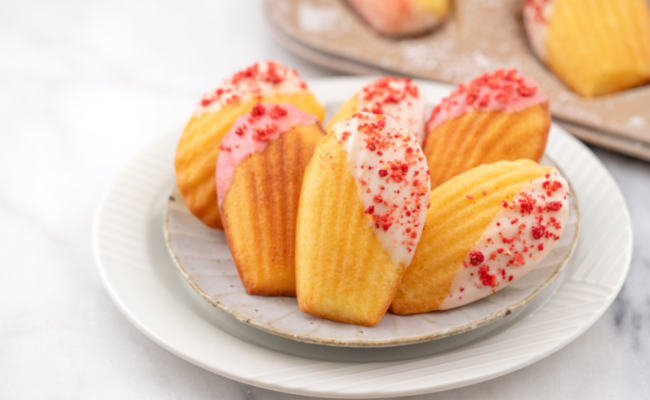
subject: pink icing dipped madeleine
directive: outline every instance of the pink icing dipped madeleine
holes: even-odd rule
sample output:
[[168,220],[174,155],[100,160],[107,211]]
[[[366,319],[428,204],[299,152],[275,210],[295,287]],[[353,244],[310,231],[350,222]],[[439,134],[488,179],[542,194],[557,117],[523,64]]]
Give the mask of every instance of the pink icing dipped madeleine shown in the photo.
[[349,0],[350,4],[370,27],[382,35],[391,36],[412,36],[424,33],[440,25],[448,16],[450,9],[450,0]]
[[403,275],[410,263],[422,235],[426,210],[429,203],[429,185],[426,161],[414,135],[390,117],[368,113],[357,113],[352,118],[337,123],[318,145],[305,173],[299,207],[296,242],[296,275],[299,307],[302,311],[315,316],[342,322],[370,326],[376,325],[385,313],[391,302]]
[[222,82],[220,86],[204,95],[187,125],[179,141],[175,158],[176,183],[191,213],[207,226],[220,229],[223,227],[217,203],[217,195],[215,177],[215,168],[220,151],[220,142],[239,116],[250,113],[254,105],[259,102],[274,103],[290,103],[305,112],[315,115],[322,120],[325,112],[296,71],[287,68],[276,62],[262,62],[254,64]]
[[317,117],[301,111],[291,104],[257,103],[249,114],[240,116],[222,141],[216,171],[216,178],[218,201],[227,240],[240,277],[248,294],[272,296],[295,296],[295,235],[299,198],[305,169],[312,155],[317,142],[325,136]]
[[426,99],[424,93],[414,84],[410,78],[401,78],[386,76],[372,82],[364,87],[352,96],[337,112],[332,118],[328,127],[328,131],[337,123],[343,120],[348,119],[358,112],[367,112],[391,116],[399,124],[415,134],[420,145],[424,143],[425,127]]
[[424,150],[429,164],[432,190],[451,178],[482,164],[487,164],[505,160],[529,159],[539,162],[543,156],[551,124],[551,120],[547,98],[536,83],[530,78],[519,75],[516,70],[499,70],[491,74],[486,73],[466,84],[462,84],[438,105],[433,110],[427,126],[427,136]]
[[468,304],[498,291],[515,282],[533,269],[550,251],[563,232],[569,212],[569,186],[565,179],[552,167],[541,166],[530,160],[504,161],[477,167],[450,180],[431,192],[431,206],[426,215],[426,227],[411,263],[392,302],[391,311],[397,314],[409,314],[448,309]]

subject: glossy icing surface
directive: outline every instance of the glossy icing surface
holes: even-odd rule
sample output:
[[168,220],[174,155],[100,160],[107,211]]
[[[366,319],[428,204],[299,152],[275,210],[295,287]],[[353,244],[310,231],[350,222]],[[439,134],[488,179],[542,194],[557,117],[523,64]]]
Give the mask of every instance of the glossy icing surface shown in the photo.
[[545,42],[548,30],[548,23],[553,12],[555,0],[526,0],[522,8],[522,11],[524,24],[529,41],[533,50],[540,59],[546,60],[546,49]]
[[218,202],[220,207],[226,194],[232,183],[236,167],[241,163],[256,153],[264,151],[269,142],[276,139],[296,125],[306,125],[317,123],[318,119],[313,115],[303,112],[291,104],[282,104],[278,105],[265,103],[258,103],[252,110],[250,114],[240,116],[222,141],[217,162],[216,175]]
[[366,86],[358,92],[356,96],[358,104],[358,111],[389,115],[401,125],[416,135],[418,139],[419,144],[422,145],[425,137],[425,125],[426,99],[424,93],[408,78],[399,78],[388,76],[379,79]]
[[502,201],[503,209],[499,211],[479,240],[469,251],[463,264],[456,272],[451,286],[449,295],[440,306],[441,310],[462,306],[494,293],[519,279],[532,270],[550,251],[563,232],[569,212],[569,191],[568,182],[553,168],[549,173],[526,184],[510,203]]
[[468,83],[462,84],[438,105],[433,110],[427,126],[427,132],[430,132],[447,121],[473,111],[486,112],[498,111],[515,112],[521,111],[529,107],[549,101],[535,81],[527,77],[518,74],[515,69],[508,70],[500,69],[491,74],[486,73]]
[[365,113],[357,113],[352,118],[337,123],[332,129],[333,134],[346,153],[350,170],[357,184],[359,195],[369,223],[383,247],[394,262],[400,263],[406,267],[410,264],[416,247],[421,237],[429,202],[430,184],[426,159],[414,135],[388,116]]
[[308,87],[295,70],[289,69],[274,61],[259,62],[239,72],[231,78],[225,80],[214,90],[206,93],[197,106],[194,115],[198,117],[206,113],[217,112],[226,105],[242,103],[252,99],[266,97],[277,93],[286,94],[306,92]]

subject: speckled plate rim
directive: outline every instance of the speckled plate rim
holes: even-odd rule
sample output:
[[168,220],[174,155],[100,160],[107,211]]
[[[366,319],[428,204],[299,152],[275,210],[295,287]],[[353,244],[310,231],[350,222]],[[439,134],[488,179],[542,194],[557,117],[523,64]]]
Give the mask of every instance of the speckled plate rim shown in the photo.
[[[370,339],[332,339],[313,334],[298,333],[278,328],[269,323],[252,318],[216,300],[202,289],[185,269],[171,242],[171,235],[169,227],[169,215],[172,196],[177,189],[173,189],[166,203],[163,218],[164,235],[166,246],[177,270],[185,280],[198,294],[215,307],[241,322],[268,333],[300,342],[322,345],[349,347],[386,347],[406,345],[426,342],[446,338],[480,328],[497,321],[523,308],[545,291],[553,284],[562,273],[573,255],[579,241],[581,224],[581,214],[578,196],[569,179],[566,178],[570,188],[570,192],[575,202],[576,222],[576,231],[574,237],[564,258],[559,263],[555,271],[525,298],[517,302],[504,306],[499,310],[486,317],[475,319],[457,327],[440,329],[429,334],[413,336],[404,336],[391,339],[374,340]],[[553,165],[563,176],[567,176],[557,162],[546,153],[545,157],[552,161]]]

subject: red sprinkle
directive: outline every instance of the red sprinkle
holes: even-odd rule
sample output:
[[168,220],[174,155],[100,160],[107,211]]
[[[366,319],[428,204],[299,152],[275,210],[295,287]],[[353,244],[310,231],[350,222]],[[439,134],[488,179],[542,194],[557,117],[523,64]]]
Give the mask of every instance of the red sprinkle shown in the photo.
[[484,256],[482,252],[478,251],[471,251],[469,254],[470,262],[472,265],[477,266],[483,262],[484,260]]
[[525,265],[525,260],[521,253],[515,253],[513,260],[514,265],[521,266]]
[[559,201],[553,201],[546,204],[546,210],[553,211],[558,211],[561,209],[562,205],[563,204]]
[[264,115],[266,110],[265,111],[265,107],[262,104],[258,103],[253,107],[253,108],[251,111],[251,116],[254,117],[260,117]]
[[[532,228],[532,232],[533,236],[536,240],[541,239],[544,235],[546,229],[544,226],[540,225],[539,225]],[[540,244],[540,246],[542,246],[543,247],[544,246]]]
[[263,141],[267,142],[272,139],[272,135],[276,134],[279,130],[278,125],[274,124],[270,124],[263,128],[258,128],[254,129],[253,139],[259,141]]
[[534,87],[529,87],[522,85],[520,85],[517,90],[519,94],[523,97],[530,97],[534,96],[538,88]]
[[493,287],[495,287],[497,283],[496,275],[492,274],[489,274],[489,266],[484,265],[480,267],[479,272],[479,277],[481,280],[483,285]]
[[287,114],[287,110],[283,108],[279,105],[274,105],[271,109],[269,113],[269,116],[274,119],[280,118],[286,116]]

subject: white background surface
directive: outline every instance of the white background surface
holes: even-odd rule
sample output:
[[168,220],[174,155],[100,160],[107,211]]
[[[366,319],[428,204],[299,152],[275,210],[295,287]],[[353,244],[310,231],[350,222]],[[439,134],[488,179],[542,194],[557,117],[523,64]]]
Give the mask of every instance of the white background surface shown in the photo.
[[[0,2],[0,239],[3,263],[0,284],[0,398],[187,399],[293,399],[300,398],[243,385],[212,374],[182,360],[160,348],[135,329],[112,304],[100,283],[91,250],[91,224],[94,210],[107,184],[130,158],[173,127],[184,125],[200,95],[234,72],[258,60],[275,59],[298,69],[304,78],[338,75],[295,58],[273,42],[266,29],[259,1],[103,2],[89,0],[72,2]],[[646,398],[650,390],[650,164],[601,150],[595,150],[620,185],[631,211],[635,236],[635,252],[628,280],[613,306],[588,332],[558,353],[531,366],[500,378],[463,389],[416,397],[420,399],[449,399]]]

